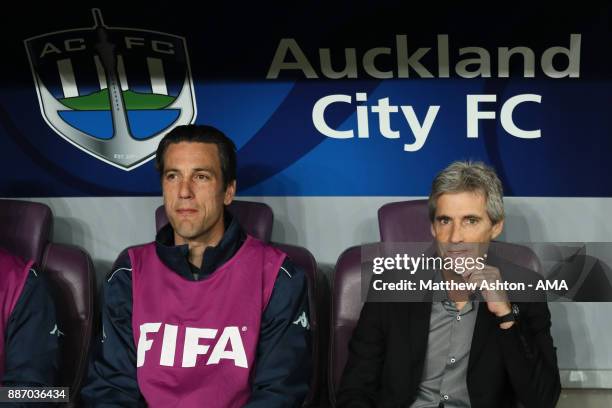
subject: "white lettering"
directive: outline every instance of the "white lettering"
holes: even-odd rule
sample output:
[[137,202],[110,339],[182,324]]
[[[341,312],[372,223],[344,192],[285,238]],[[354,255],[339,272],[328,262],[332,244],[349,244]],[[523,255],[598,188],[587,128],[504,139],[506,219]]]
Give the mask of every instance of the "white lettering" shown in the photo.
[[334,71],[331,60],[331,53],[329,49],[325,48],[319,50],[321,65],[321,71],[324,76],[331,79],[350,78],[358,78],[356,58],[356,52],[354,48],[349,48],[345,49],[345,66],[343,70],[339,71]]
[[78,51],[86,49],[86,47],[84,43],[86,41],[82,38],[77,38],[75,39],[71,39],[65,40],[64,45],[66,51]]
[[164,330],[164,334],[162,343],[162,347],[160,359],[160,365],[165,366],[173,366],[175,357],[176,343],[178,330],[178,326],[175,325],[165,324]]
[[[491,77],[490,60],[490,54],[484,48],[476,47],[467,47],[459,49],[459,55],[463,55],[469,53],[477,54],[477,58],[470,58],[459,61],[456,66],[456,74],[464,78]],[[471,65],[477,65],[478,68],[472,71],[466,68]]]
[[[541,95],[531,94],[520,94],[510,98],[502,105],[501,112],[501,124],[503,129],[511,135],[519,138],[528,139],[533,139],[541,137],[541,133],[540,129],[532,130],[524,130],[519,128],[515,123],[513,119],[513,112],[518,105],[527,102],[541,103]],[[496,102],[496,95],[467,95],[467,138],[478,138],[479,132],[478,120],[483,119],[496,119],[496,111],[480,111],[477,105],[481,102]]]
[[[221,359],[229,359],[234,360],[234,364],[239,367],[248,368],[247,358],[238,327],[233,326],[225,328],[215,346],[207,363],[207,365],[218,364]],[[226,350],[228,342],[231,346],[230,350]]]
[[511,56],[517,54],[522,54],[524,63],[523,66],[523,77],[527,78],[531,78],[535,77],[535,56],[532,49],[525,47],[515,47],[511,49],[507,47],[500,47],[498,50],[498,77],[503,78],[509,78],[509,61]]
[[213,329],[186,327],[185,340],[183,354],[182,367],[195,367],[197,356],[207,354],[210,345],[200,345],[198,341],[202,338],[207,339],[214,339],[218,330]]
[[[536,55],[533,49],[527,46],[516,46],[512,48],[501,46],[489,49],[474,46],[451,49],[449,45],[450,41],[448,34],[436,34],[436,56],[428,56],[433,47],[408,48],[408,35],[396,34],[394,43],[367,49],[345,48],[335,51],[334,56],[331,48],[318,48],[319,61],[310,61],[295,39],[291,38],[281,39],[272,59],[266,78],[277,79],[282,70],[292,70],[300,72],[305,78],[312,79],[320,78],[315,68],[320,68],[321,77],[332,79],[359,78],[361,73],[373,78],[382,79],[419,77],[424,78],[451,78],[451,66],[456,76],[464,78],[492,78],[492,66],[497,62],[497,77],[507,79],[510,75],[510,57],[517,54],[523,55],[521,68],[519,60],[515,61],[515,72],[525,78],[535,78],[536,62],[537,57],[543,74],[551,78],[580,78],[580,70],[581,34],[570,34],[569,47],[553,46],[548,48],[540,55]],[[381,70],[379,61],[381,56],[391,63],[386,70]],[[344,53],[344,62],[340,57]],[[335,68],[333,62],[337,64]]]
[[352,130],[341,131],[333,129],[326,123],[324,116],[325,111],[329,105],[340,102],[345,103],[352,103],[352,98],[348,95],[329,95],[318,100],[313,107],[312,116],[312,120],[315,127],[320,133],[331,138],[342,139],[354,138],[354,134]]
[[46,43],[43,47],[43,49],[40,55],[40,58],[42,58],[46,56],[47,54],[52,53],[60,54],[62,53],[59,48],[58,48],[54,45],[51,43]]
[[[544,74],[552,78],[561,78],[566,77],[575,78],[579,78],[580,74],[580,61],[581,39],[581,34],[570,34],[570,45],[569,49],[564,47],[552,47],[547,49],[542,55],[541,64]],[[563,55],[567,56],[568,62],[567,68],[563,70],[557,70],[553,64],[553,60],[556,55]]]
[[175,54],[174,48],[174,44],[173,44],[169,42],[153,40],[151,43],[152,49],[154,51],[159,53],[171,55]]
[[496,115],[494,111],[484,111],[482,112],[478,110],[478,104],[481,102],[496,102],[496,95],[467,95],[467,138],[478,138],[478,121],[481,119],[495,119]]
[[392,130],[390,122],[391,113],[398,113],[398,107],[393,105],[389,105],[389,98],[383,98],[378,100],[378,105],[373,106],[370,110],[374,113],[378,113],[379,119],[379,129],[382,136],[389,139],[396,139],[400,138],[400,132]]
[[409,78],[409,72],[408,68],[410,67],[422,78],[433,78],[433,75],[421,64],[420,60],[431,48],[419,48],[409,57],[408,50],[407,39],[406,35],[397,35],[396,37],[398,72],[398,78]]
[[[140,326],[140,331],[137,350],[137,367],[142,367],[145,363],[145,356],[147,351],[151,351],[154,341],[162,341],[159,359],[160,366],[175,367],[175,356],[177,348],[177,338],[179,338],[179,330],[184,331],[184,343],[182,360],[179,366],[189,368],[198,365],[212,365],[219,364],[221,360],[232,360],[235,367],[248,368],[248,362],[242,337],[239,328],[235,326],[224,327],[217,341],[209,344],[200,344],[201,339],[215,340],[220,330],[209,328],[202,328],[186,327],[170,324],[164,324],[163,337],[160,335],[155,339],[146,338],[149,333],[157,333],[163,323],[145,323]],[[198,357],[207,355],[212,346],[212,351],[206,362],[198,363]],[[241,330],[246,331],[246,325]]]
[[512,117],[514,109],[520,104],[527,102],[541,103],[541,95],[531,94],[523,94],[521,95],[517,95],[509,99],[503,104],[500,115],[502,127],[510,134],[516,137],[526,139],[533,139],[542,137],[540,129],[528,131],[518,128],[515,124]]
[[385,72],[381,71],[376,67],[375,60],[379,55],[391,55],[391,49],[384,47],[380,47],[376,48],[373,48],[364,53],[363,60],[363,66],[366,73],[374,78],[381,79],[389,79],[393,78],[393,71],[387,71]]
[[[404,144],[404,151],[411,152],[420,150],[426,141],[440,107],[437,105],[429,106],[422,124],[418,119],[412,105],[400,106],[390,104],[389,98],[380,98],[376,105],[370,106],[370,112],[378,115],[379,131],[384,138],[391,139],[400,139],[400,130],[394,130],[392,126],[392,114],[398,113],[400,109],[415,139],[414,143]],[[334,103],[352,103],[352,97],[348,95],[337,94],[323,97],[317,101],[313,107],[312,116],[313,126],[322,134],[333,139],[350,139],[356,137],[353,129],[341,130],[332,128],[325,120],[325,113],[327,108]],[[356,108],[357,118],[357,132],[358,138],[369,138],[368,106],[358,104]],[[355,98],[357,102],[367,102],[367,93],[357,92]]]
[[536,286],[536,290],[552,290],[557,291],[562,290],[562,289],[567,291],[568,290],[568,286],[566,281],[564,280],[558,280],[552,281],[544,280],[546,281],[539,280]]
[[127,49],[131,49],[135,46],[139,46],[141,47],[145,45],[144,40],[145,42],[144,38],[136,37],[126,37],[124,38],[125,42],[125,45]]
[[162,323],[145,323],[140,326],[140,332],[137,350],[137,367],[142,367],[145,362],[145,355],[146,351],[150,350],[154,341],[147,339],[147,333],[156,333],[159,329]]
[[[315,79],[319,77],[305,55],[297,43],[294,39],[288,38],[290,39],[281,39],[274,56],[270,67],[266,76],[267,79],[277,79],[281,70],[301,70],[306,78]],[[290,62],[286,61],[287,55],[290,52],[295,60],[295,62]]]
[[410,144],[404,144],[404,151],[409,152],[414,152],[420,150],[423,146],[429,134],[440,107],[438,106],[429,106],[422,126],[421,125],[412,106],[402,106],[401,108],[404,115],[415,138],[415,142]]

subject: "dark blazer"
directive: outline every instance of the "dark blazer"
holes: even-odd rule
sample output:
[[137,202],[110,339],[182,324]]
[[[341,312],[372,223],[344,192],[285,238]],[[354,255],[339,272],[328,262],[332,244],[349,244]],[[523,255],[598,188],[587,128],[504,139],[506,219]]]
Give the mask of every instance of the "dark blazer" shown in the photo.
[[[467,373],[467,386],[472,408],[492,408],[515,407],[518,400],[527,408],[543,408],[555,406],[560,394],[560,382],[555,349],[550,332],[551,322],[549,310],[546,301],[516,303],[520,310],[519,322],[506,331],[500,328],[496,317],[489,311],[485,302],[480,303],[472,340]],[[404,302],[366,302],[363,309],[349,345],[349,355],[337,396],[337,407],[408,407],[414,402],[422,376],[428,339],[431,302],[416,303]],[[504,279],[510,281],[535,282],[538,276],[530,271],[490,255],[487,263],[498,267]]]

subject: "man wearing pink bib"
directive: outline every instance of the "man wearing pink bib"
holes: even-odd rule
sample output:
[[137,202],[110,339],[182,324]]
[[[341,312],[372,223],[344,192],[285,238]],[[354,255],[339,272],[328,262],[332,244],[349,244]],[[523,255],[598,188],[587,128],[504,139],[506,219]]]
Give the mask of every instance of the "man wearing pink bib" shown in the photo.
[[165,207],[170,223],[160,230],[154,242],[130,248],[120,255],[104,284],[103,331],[90,368],[88,383],[82,393],[87,406],[106,407],[296,407],[301,405],[306,395],[310,378],[310,340],[306,281],[303,272],[294,267],[284,253],[246,234],[225,208],[233,200],[236,189],[236,156],[234,143],[214,127],[190,125],[174,128],[160,143],[157,153],[157,166],[160,173]]

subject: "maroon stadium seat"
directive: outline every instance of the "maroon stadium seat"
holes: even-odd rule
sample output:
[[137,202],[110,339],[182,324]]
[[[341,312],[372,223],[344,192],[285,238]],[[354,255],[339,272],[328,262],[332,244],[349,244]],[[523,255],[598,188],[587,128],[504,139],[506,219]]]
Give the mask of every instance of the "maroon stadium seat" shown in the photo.
[[432,240],[430,229],[430,222],[428,214],[427,200],[412,200],[410,201],[405,201],[389,203],[382,206],[378,211],[379,231],[382,242],[426,242]]
[[317,406],[322,396],[320,392],[324,377],[326,368],[325,361],[327,346],[327,342],[326,333],[320,329],[329,327],[326,320],[322,321],[327,315],[326,283],[325,278],[318,270],[316,261],[313,255],[305,248],[286,244],[272,243],[272,245],[285,252],[296,267],[301,269],[305,274],[307,279],[309,304],[310,323],[310,327],[312,338],[312,350],[313,376],[311,382],[310,391],[305,402],[305,406]]
[[0,245],[13,254],[28,260],[33,260],[40,266],[45,248],[49,241],[53,222],[50,208],[43,204],[34,202],[15,200],[0,200]]
[[363,304],[361,293],[361,246],[355,246],[344,251],[340,256],[336,264],[332,280],[331,320],[328,382],[330,403],[335,406],[335,397],[340,381],[348,356],[348,344],[359,317]]

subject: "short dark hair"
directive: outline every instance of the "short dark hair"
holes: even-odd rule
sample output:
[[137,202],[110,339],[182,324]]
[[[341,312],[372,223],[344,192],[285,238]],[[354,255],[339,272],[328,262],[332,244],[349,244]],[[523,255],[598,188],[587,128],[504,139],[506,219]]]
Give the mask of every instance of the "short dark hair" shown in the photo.
[[222,132],[214,127],[206,125],[183,125],[176,127],[163,137],[158,146],[156,154],[156,167],[161,176],[163,176],[164,170],[164,155],[167,149],[170,144],[183,142],[206,143],[217,144],[221,168],[224,190],[232,182],[236,179],[236,170],[237,164],[235,143]]

